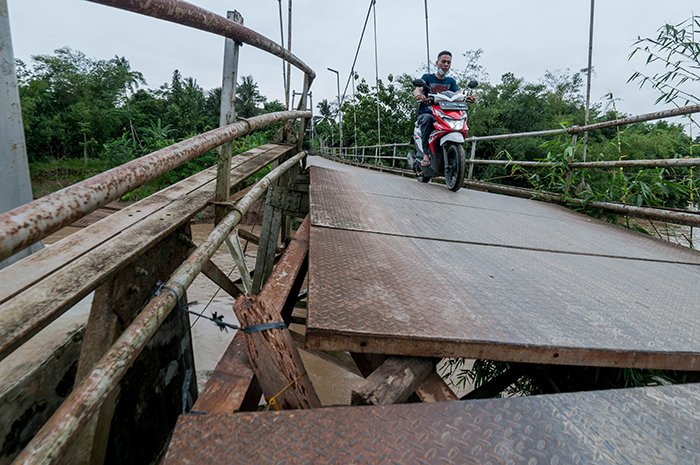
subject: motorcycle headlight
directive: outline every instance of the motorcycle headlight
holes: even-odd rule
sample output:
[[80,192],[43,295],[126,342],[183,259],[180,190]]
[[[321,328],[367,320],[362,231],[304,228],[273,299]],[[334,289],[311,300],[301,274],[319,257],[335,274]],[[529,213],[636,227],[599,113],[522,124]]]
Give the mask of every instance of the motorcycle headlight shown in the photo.
[[465,120],[459,119],[461,120],[450,120],[446,121],[452,129],[456,131],[460,131],[463,129]]

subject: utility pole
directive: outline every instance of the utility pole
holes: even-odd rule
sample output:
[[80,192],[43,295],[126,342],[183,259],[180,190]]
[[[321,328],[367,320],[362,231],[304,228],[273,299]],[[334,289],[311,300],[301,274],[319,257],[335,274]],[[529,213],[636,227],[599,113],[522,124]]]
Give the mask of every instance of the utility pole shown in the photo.
[[[591,0],[590,17],[589,40],[588,68],[587,83],[587,90],[585,110],[585,125],[589,125],[589,115],[590,101],[591,85],[592,63],[593,37],[594,15],[594,0]],[[586,162],[588,134],[588,130],[584,133],[583,152],[583,162]]]
[[429,42],[429,37],[428,16],[428,9],[427,0],[424,0],[425,7],[425,11],[426,33],[426,41],[427,63],[427,74],[430,74],[430,67],[431,59],[430,61]]
[[340,97],[339,76],[339,72],[330,68],[326,68],[330,71],[336,74],[337,80],[337,85],[338,107],[339,130],[340,133],[339,138],[339,146],[343,148],[343,142],[342,121],[341,102]]
[[[0,72],[0,119],[0,213],[4,213],[32,201],[31,181],[28,163],[18,87],[9,20],[9,14],[6,0],[0,0]],[[0,262],[0,270],[43,248],[42,241],[31,246]]]

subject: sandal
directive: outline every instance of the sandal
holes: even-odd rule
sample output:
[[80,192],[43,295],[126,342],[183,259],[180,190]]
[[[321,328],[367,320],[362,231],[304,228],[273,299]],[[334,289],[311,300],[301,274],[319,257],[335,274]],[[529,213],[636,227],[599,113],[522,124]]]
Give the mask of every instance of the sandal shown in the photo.
[[431,163],[430,160],[426,160],[425,157],[421,162],[421,166],[430,166]]

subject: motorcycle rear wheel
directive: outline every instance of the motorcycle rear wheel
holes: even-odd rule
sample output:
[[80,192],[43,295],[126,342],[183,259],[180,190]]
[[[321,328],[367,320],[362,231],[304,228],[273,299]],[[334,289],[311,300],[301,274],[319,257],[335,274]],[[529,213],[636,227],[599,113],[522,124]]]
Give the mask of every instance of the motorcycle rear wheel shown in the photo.
[[446,185],[451,191],[456,192],[461,188],[464,181],[465,171],[465,153],[463,148],[461,145],[454,142],[446,142],[443,148],[445,151],[445,177]]

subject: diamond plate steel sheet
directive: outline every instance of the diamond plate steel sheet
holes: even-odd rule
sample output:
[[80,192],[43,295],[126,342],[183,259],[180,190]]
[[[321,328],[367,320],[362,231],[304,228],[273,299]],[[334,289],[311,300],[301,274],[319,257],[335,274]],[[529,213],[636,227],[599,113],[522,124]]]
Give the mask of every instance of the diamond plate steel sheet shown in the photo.
[[338,171],[314,166],[312,170],[311,199],[312,225],[460,242],[584,254],[686,263],[700,264],[700,252],[598,220],[553,204],[463,189],[456,194],[439,185],[423,184],[396,176],[371,172]]
[[541,363],[699,370],[700,366],[700,285],[700,267],[695,265],[618,259],[456,243],[314,227],[311,232],[307,348],[420,356],[460,357]]
[[700,253],[608,224],[551,204],[464,190],[455,194],[438,185],[427,185],[389,175],[312,167],[311,201],[312,211],[307,348],[416,356],[460,357],[542,363],[700,370],[700,285]]
[[502,399],[401,405],[210,415],[181,415],[164,463],[168,465],[221,463],[288,464],[332,463],[393,464],[580,464],[649,463],[700,464],[700,385],[686,385]]

